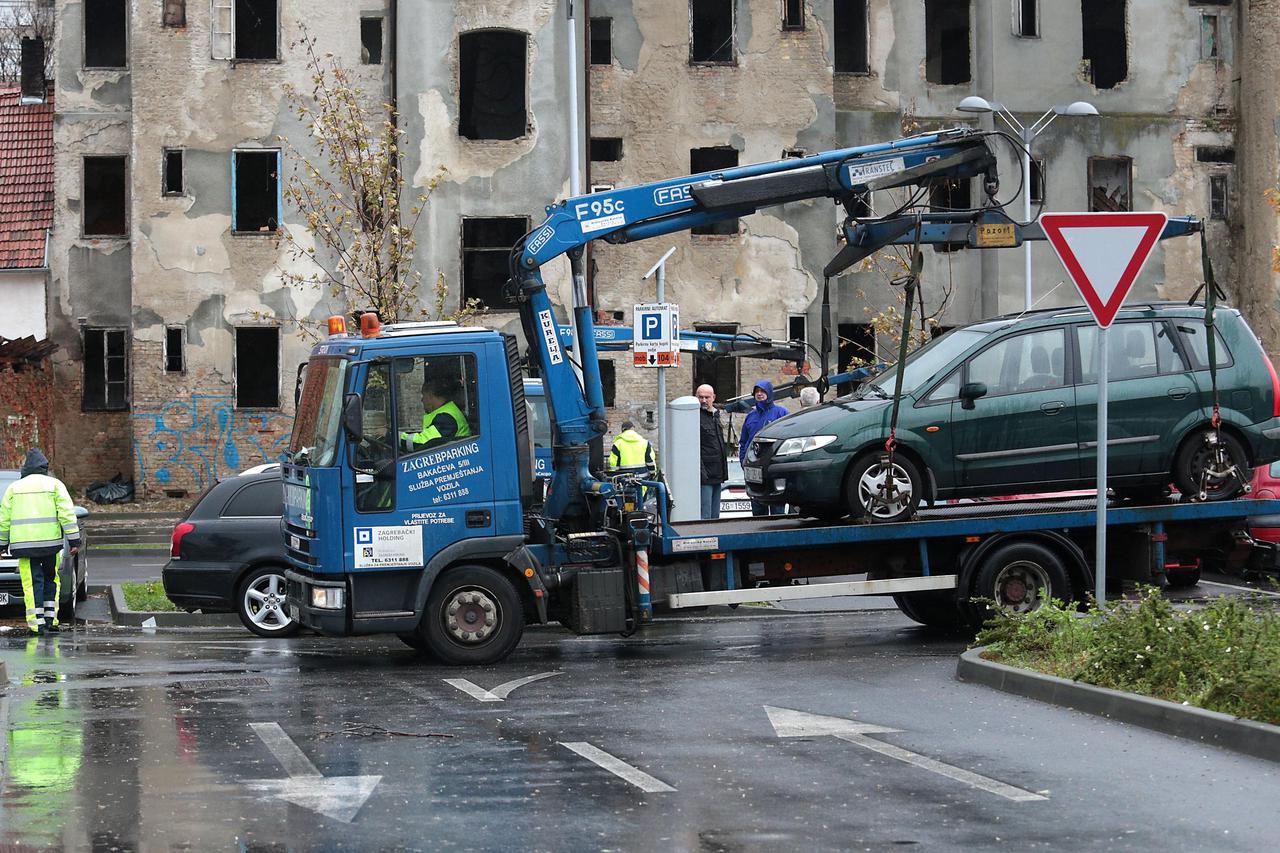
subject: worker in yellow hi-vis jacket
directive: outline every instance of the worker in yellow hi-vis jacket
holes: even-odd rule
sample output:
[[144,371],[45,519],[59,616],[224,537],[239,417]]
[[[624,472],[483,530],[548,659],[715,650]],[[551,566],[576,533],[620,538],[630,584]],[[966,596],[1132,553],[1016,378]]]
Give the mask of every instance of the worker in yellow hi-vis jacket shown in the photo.
[[65,536],[73,554],[78,550],[80,535],[72,501],[64,484],[48,474],[49,461],[39,449],[33,447],[28,452],[19,480],[8,488],[0,502],[0,552],[6,549],[19,560],[20,575],[26,604],[26,622],[33,634],[59,633],[57,614],[60,597],[59,560]]

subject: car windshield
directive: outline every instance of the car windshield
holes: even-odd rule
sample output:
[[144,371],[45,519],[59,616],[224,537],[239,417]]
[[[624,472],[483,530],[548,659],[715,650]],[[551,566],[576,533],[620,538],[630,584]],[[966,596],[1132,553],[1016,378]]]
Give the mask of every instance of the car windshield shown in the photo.
[[295,463],[319,467],[332,467],[337,461],[337,451],[347,360],[339,358],[313,358],[309,364],[295,419],[289,450],[290,460]]
[[[974,344],[987,336],[989,332],[970,329],[960,329],[951,331],[931,341],[908,356],[903,385],[903,394],[911,393],[934,377],[952,361],[966,351]],[[892,396],[897,370],[896,366],[887,370],[869,383],[861,393],[870,392],[879,396]]]

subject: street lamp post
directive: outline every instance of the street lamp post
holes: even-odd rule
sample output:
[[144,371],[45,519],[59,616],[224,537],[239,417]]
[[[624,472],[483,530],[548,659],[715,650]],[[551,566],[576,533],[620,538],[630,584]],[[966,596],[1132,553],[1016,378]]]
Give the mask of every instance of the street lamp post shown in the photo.
[[[967,96],[956,106],[957,111],[969,113],[993,113],[1000,116],[1009,128],[1017,133],[1021,142],[1023,209],[1023,222],[1031,221],[1031,145],[1034,139],[1050,125],[1059,115],[1076,116],[1099,116],[1098,111],[1093,105],[1083,101],[1077,101],[1068,105],[1052,107],[1033,123],[1025,125],[1001,103],[987,100],[979,96]],[[1025,311],[1032,308],[1032,264],[1031,241],[1024,241],[1024,293]]]

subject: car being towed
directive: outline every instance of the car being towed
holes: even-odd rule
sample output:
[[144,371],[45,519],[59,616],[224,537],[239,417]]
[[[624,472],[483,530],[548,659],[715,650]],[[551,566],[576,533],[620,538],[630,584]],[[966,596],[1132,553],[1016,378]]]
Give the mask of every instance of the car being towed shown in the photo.
[[[802,513],[824,518],[869,516],[878,522],[908,519],[921,501],[1029,492],[1064,491],[1092,486],[1096,462],[1096,325],[1082,307],[997,318],[947,332],[912,354],[906,364],[890,491],[884,450],[897,371],[893,368],[849,395],[769,424],[752,442],[743,468],[749,494],[757,501],[798,505]],[[1121,497],[1143,500],[1163,498],[1170,481],[1185,495],[1204,500],[1230,499],[1244,492],[1252,466],[1280,459],[1280,382],[1262,347],[1237,310],[1220,306],[1215,316],[1221,431],[1212,429],[1212,395],[1203,307],[1162,303],[1123,309],[1108,335],[1109,485]]]

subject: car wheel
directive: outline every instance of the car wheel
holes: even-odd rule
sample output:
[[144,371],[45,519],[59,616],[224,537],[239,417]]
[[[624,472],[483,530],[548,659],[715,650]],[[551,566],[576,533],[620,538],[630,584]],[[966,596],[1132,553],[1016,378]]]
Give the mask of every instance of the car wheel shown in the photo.
[[845,483],[845,493],[850,515],[856,519],[866,517],[876,522],[895,522],[907,520],[918,507],[923,492],[923,478],[910,459],[901,454],[894,454],[891,462],[888,454],[880,452],[869,452],[858,458],[850,469]]
[[294,635],[301,629],[300,624],[289,616],[286,608],[285,583],[283,569],[272,566],[264,566],[253,570],[240,582],[237,595],[237,612],[244,626],[254,634],[265,637],[285,637]]
[[83,570],[82,575],[76,587],[75,594],[75,602],[85,602],[88,596],[87,591],[87,560],[84,558],[82,549],[81,553],[76,555],[76,566],[77,570]]
[[947,590],[932,591],[900,594],[893,595],[893,600],[903,614],[922,625],[940,630],[953,631],[966,626],[957,605],[954,592]]
[[1201,569],[1195,567],[1195,569],[1180,571],[1166,571],[1166,580],[1170,588],[1187,588],[1195,586],[1200,582],[1201,576]]
[[1252,471],[1246,467],[1247,458],[1243,447],[1235,437],[1226,431],[1204,428],[1195,432],[1184,441],[1175,458],[1173,477],[1180,492],[1189,500],[1208,501],[1230,500],[1241,494],[1252,476]]
[[1051,549],[1035,542],[1014,542],[998,547],[984,558],[976,573],[971,597],[994,601],[997,606],[1018,613],[1028,613],[1035,610],[1051,597],[1064,601],[1073,601],[1072,585],[1064,563]]
[[435,579],[419,629],[428,650],[445,664],[485,665],[502,660],[515,648],[523,632],[524,616],[518,593],[509,579],[492,568],[472,565],[453,568]]

